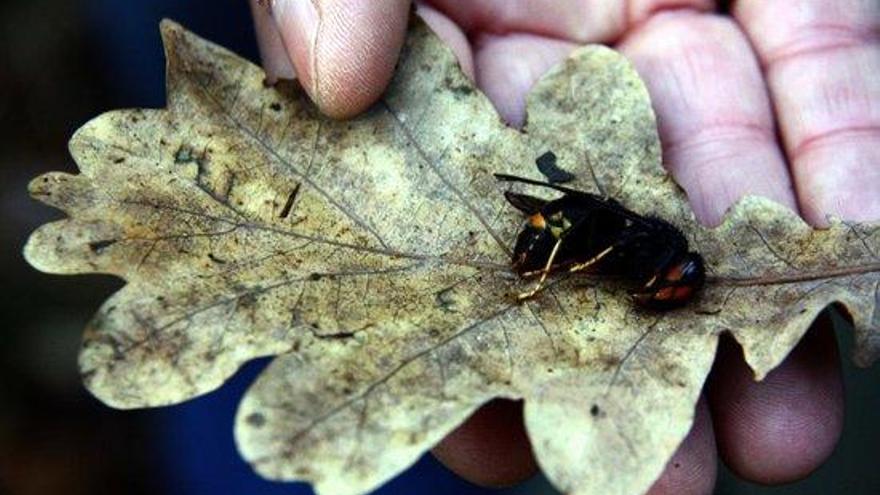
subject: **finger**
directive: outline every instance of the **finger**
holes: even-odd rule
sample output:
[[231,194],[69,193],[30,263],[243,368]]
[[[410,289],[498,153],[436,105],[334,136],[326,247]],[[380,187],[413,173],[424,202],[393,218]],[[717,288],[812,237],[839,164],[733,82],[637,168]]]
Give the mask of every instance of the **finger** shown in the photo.
[[522,126],[525,116],[525,101],[526,95],[536,81],[553,66],[560,62],[577,46],[573,43],[529,34],[513,34],[508,36],[481,35],[474,41],[475,60],[477,83],[493,103],[503,119],[510,124],[517,127]]
[[462,70],[471,80],[475,80],[475,76],[473,55],[469,41],[459,27],[443,14],[426,4],[419,3],[417,13],[425,22],[444,42],[452,50],[460,64]]
[[648,87],[657,117],[666,165],[686,192],[698,220],[711,225],[718,224],[729,206],[746,194],[762,195],[795,209],[795,199],[783,154],[777,143],[773,117],[759,67],[745,37],[728,18],[712,15],[683,12],[658,14],[627,36],[620,48],[633,62]]
[[842,378],[836,341],[827,317],[823,316],[784,362],[761,382],[755,382],[739,348],[728,339],[722,344],[709,387],[709,396],[719,453],[730,469],[741,477],[764,484],[786,483],[805,477],[822,464],[832,452],[842,431],[844,406]]
[[646,495],[694,495],[711,494],[714,488],[717,472],[717,465],[716,448],[710,412],[705,398],[701,398],[697,405],[694,422],[690,432],[668,463],[663,473]]
[[653,14],[665,9],[691,9],[706,11],[714,9],[713,0],[635,0],[619,1],[597,0],[488,0],[469,2],[457,0],[431,0],[431,3],[461,26],[466,33],[486,32],[496,34],[505,34],[513,32],[529,33],[581,43],[592,42],[611,42],[617,39],[631,26],[642,22]]
[[266,77],[268,83],[273,84],[280,79],[295,79],[295,73],[279,31],[272,18],[269,7],[260,0],[250,0],[250,5],[255,28],[256,36]]
[[409,0],[373,0],[366,2],[355,0],[275,0],[272,4],[273,17],[302,86],[322,111],[331,117],[340,118],[353,116],[368,107],[381,95],[391,78],[404,38],[409,12]]
[[495,400],[482,407],[463,424],[449,435],[432,450],[433,455],[448,468],[460,476],[478,485],[499,487],[511,485],[523,481],[536,473],[537,467],[523,424],[522,403],[503,400]]
[[822,0],[804,0],[797,2],[782,0],[741,0],[734,5],[734,14],[749,35],[765,69],[768,85],[777,111],[780,127],[802,211],[808,221],[820,225],[826,224],[826,213],[853,220],[880,219],[880,76],[880,4],[875,0],[844,0],[833,2]]

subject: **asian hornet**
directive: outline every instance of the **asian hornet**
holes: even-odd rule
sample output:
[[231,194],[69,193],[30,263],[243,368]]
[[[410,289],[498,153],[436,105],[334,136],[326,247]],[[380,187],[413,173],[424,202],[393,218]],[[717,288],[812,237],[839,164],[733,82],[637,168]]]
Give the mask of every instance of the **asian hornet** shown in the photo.
[[542,290],[550,272],[565,271],[569,273],[584,272],[621,278],[636,285],[631,293],[635,303],[646,308],[665,310],[686,304],[702,286],[705,280],[705,268],[701,255],[688,249],[688,242],[679,229],[661,218],[640,215],[628,209],[613,199],[553,184],[502,174],[494,174],[499,181],[516,182],[549,188],[564,193],[560,198],[549,200],[510,191],[504,192],[507,201],[526,216],[525,224],[516,241],[512,262],[513,269],[522,277],[540,277],[533,290],[517,295],[520,300],[531,298]]

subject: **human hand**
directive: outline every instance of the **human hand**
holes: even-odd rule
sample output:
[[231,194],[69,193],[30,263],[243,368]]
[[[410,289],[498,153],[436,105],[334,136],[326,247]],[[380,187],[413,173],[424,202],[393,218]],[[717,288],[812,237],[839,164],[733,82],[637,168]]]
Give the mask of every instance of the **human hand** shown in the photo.
[[[419,5],[419,13],[456,53],[463,69],[493,101],[502,117],[516,127],[524,121],[525,97],[533,82],[580,43],[597,42],[613,45],[631,60],[648,86],[657,115],[666,166],[685,190],[698,218],[707,225],[717,224],[727,208],[744,194],[764,195],[797,210],[808,221],[821,227],[829,214],[852,220],[880,219],[880,8],[874,0],[736,0],[727,15],[718,14],[713,0],[434,0]],[[836,342],[827,322],[818,322],[781,366],[756,384],[736,345],[723,341],[691,431],[650,493],[709,494],[714,484],[717,454],[739,476],[760,483],[782,483],[802,478],[820,465],[832,451],[843,426],[843,388]],[[378,99],[391,77],[409,14],[409,0],[275,0],[270,11],[251,0],[264,62],[270,79],[298,76],[304,88],[324,112],[335,117],[353,116]],[[456,473],[481,485],[513,484],[533,474],[536,468],[522,424],[520,405],[497,400],[484,408],[435,448],[434,454]]]

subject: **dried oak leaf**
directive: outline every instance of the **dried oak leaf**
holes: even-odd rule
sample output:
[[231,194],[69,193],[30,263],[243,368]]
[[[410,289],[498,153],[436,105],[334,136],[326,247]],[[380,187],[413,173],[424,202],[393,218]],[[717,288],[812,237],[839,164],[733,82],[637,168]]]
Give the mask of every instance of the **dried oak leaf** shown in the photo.
[[[580,49],[538,83],[528,99],[528,123],[522,132],[504,126],[488,101],[461,72],[451,52],[420,22],[412,26],[394,79],[385,97],[361,118],[341,123],[321,117],[296,86],[264,88],[261,69],[167,21],[162,27],[168,62],[168,109],[115,111],[98,117],[77,132],[69,146],[82,174],[48,173],[31,183],[33,197],[64,210],[70,218],[37,229],[26,247],[26,257],[36,268],[53,273],[110,272],[128,283],[105,303],[87,329],[80,359],[85,385],[108,405],[124,408],[172,404],[215,389],[247,359],[281,353],[249,390],[239,409],[236,433],[241,452],[264,477],[312,482],[319,493],[365,494],[404,469],[484,403],[497,396],[525,400],[525,423],[541,468],[561,491],[579,494],[637,494],[653,483],[692,424],[695,403],[711,365],[720,333],[732,333],[759,379],[782,361],[823,306],[836,301],[847,308],[856,325],[856,361],[869,364],[880,351],[879,227],[835,221],[827,230],[813,230],[790,211],[765,199],[747,198],[732,209],[721,226],[710,230],[696,223],[683,194],[661,167],[660,145],[647,92],[631,66],[616,52],[596,45]],[[549,150],[557,156],[559,167],[576,175],[575,188],[605,191],[636,211],[659,215],[680,227],[707,262],[710,278],[699,299],[678,311],[650,312],[638,309],[614,282],[577,277],[559,280],[535,299],[517,304],[510,295],[529,287],[509,270],[509,250],[522,219],[505,201],[493,171],[541,178],[533,163]]]

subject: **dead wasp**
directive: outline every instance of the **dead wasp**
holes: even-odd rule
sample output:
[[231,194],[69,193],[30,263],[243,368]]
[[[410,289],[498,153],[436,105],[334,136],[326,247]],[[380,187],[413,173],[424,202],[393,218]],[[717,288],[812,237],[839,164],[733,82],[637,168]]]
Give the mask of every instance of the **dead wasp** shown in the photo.
[[688,251],[688,243],[681,231],[661,218],[640,215],[628,209],[613,199],[548,183],[502,174],[494,174],[499,181],[516,182],[544,187],[564,193],[559,199],[548,200],[509,191],[504,193],[507,201],[527,216],[524,228],[518,236],[513,254],[512,267],[522,277],[541,276],[533,290],[518,295],[519,300],[527,299],[540,292],[549,273],[564,270],[570,273],[588,271],[595,274],[617,277],[638,284],[632,295],[636,304],[653,309],[668,309],[686,304],[705,282],[705,270],[702,258],[697,252]]

